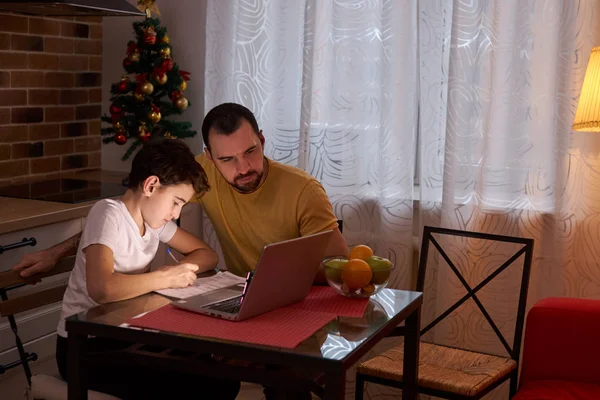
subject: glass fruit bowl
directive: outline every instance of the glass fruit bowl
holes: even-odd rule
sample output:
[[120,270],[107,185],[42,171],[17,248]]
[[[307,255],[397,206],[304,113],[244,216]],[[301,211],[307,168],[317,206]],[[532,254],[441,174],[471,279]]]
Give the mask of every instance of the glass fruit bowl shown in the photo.
[[335,291],[347,297],[360,298],[367,298],[377,293],[386,287],[392,272],[394,265],[387,259],[375,256],[371,257],[365,261],[361,260],[348,260],[346,257],[340,256],[326,258],[322,262],[323,270],[328,283]]

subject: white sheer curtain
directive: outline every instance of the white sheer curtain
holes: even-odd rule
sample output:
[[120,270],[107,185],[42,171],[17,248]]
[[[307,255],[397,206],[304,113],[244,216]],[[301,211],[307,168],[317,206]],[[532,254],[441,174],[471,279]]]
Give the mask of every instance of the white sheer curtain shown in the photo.
[[265,135],[267,156],[306,170],[322,182],[332,200],[337,217],[344,221],[344,235],[350,243],[372,245],[377,254],[389,257],[398,265],[393,280],[396,287],[407,287],[412,280],[410,262],[412,251],[413,181],[416,149],[418,76],[417,65],[416,2],[377,1],[345,2],[280,0],[252,2],[240,1],[214,1],[207,3],[206,110],[222,102],[232,101],[242,103],[254,112]]
[[574,110],[590,49],[598,35],[597,19],[598,0],[567,1],[549,0],[504,0],[446,1],[420,0],[420,29],[422,62],[421,77],[421,131],[423,158],[423,176],[422,187],[424,199],[456,204],[475,204],[490,210],[523,209],[552,213],[561,207],[560,197],[564,195],[566,174],[563,166],[570,148],[569,139]]
[[[344,234],[350,244],[365,243],[397,263],[392,287],[412,289],[415,271],[411,268],[412,240],[424,224],[535,238],[535,254],[529,290],[529,304],[545,296],[600,297],[600,137],[596,134],[574,133],[570,130],[590,49],[600,43],[600,3],[596,0],[456,0],[272,1],[214,0],[208,2],[205,109],[226,101],[240,102],[255,112],[267,139],[267,156],[306,169],[325,185],[338,217],[344,220]],[[476,308],[466,305],[430,336],[435,341],[503,354],[502,349]],[[492,247],[475,242],[454,243],[452,255],[473,286],[491,266],[501,264],[510,249]],[[510,336],[515,316],[517,271],[506,272],[497,283],[481,293],[484,304],[499,315],[501,330]],[[440,262],[427,282],[424,321],[445,309],[450,302],[465,293]],[[386,398],[388,391],[370,386],[368,398]],[[489,398],[506,398],[505,387],[493,392]]]
[[[420,216],[423,223],[461,229],[535,238],[534,260],[529,287],[529,305],[546,296],[600,297],[600,275],[598,266],[599,220],[599,141],[596,134],[572,133],[571,126],[591,47],[600,43],[599,27],[600,5],[596,0],[563,1],[551,0],[505,0],[437,1],[419,0],[419,29],[421,64],[420,112],[421,190]],[[447,319],[429,338],[435,342],[507,355],[474,303],[468,303]],[[451,256],[473,287],[494,267],[500,265],[515,249],[494,247],[479,241],[451,242]],[[520,269],[501,274],[498,281],[481,292],[480,297],[510,342],[514,326]],[[436,272],[427,280],[426,303],[423,317],[426,322],[466,292],[455,277],[440,261]],[[507,398],[507,387],[491,392],[488,398]]]

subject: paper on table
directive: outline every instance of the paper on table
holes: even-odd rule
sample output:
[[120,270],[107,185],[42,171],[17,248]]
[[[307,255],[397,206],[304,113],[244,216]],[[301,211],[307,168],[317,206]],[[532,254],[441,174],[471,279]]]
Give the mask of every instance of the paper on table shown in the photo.
[[209,292],[218,289],[242,283],[245,283],[245,278],[237,276],[224,270],[210,277],[198,278],[193,285],[186,288],[174,289],[166,289],[155,291],[158,293],[166,296],[180,299],[187,298],[192,296]]

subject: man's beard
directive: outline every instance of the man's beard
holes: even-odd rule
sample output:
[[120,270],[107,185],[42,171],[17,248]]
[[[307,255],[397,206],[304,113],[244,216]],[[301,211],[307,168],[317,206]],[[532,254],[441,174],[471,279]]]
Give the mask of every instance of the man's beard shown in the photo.
[[[236,176],[232,185],[236,190],[242,193],[249,193],[253,192],[258,189],[259,186],[263,177],[263,173],[260,174],[255,171],[251,171],[246,174]],[[256,177],[252,181],[242,184],[237,181],[252,176]]]

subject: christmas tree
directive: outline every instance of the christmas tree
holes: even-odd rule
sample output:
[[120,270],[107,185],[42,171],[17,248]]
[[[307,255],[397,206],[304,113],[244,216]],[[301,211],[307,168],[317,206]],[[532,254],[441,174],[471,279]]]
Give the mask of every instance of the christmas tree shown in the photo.
[[112,125],[102,129],[103,143],[115,142],[120,145],[131,144],[122,159],[126,161],[141,144],[157,138],[182,138],[195,136],[196,132],[191,129],[191,123],[168,120],[169,116],[180,114],[188,107],[189,102],[183,95],[189,79],[189,73],[180,69],[172,59],[170,41],[166,28],[160,25],[159,19],[151,17],[147,10],[147,19],[133,23],[136,40],[132,40],[127,43],[126,58],[122,61],[125,72],[121,81],[111,85],[111,98],[110,115],[104,114],[101,120]]

